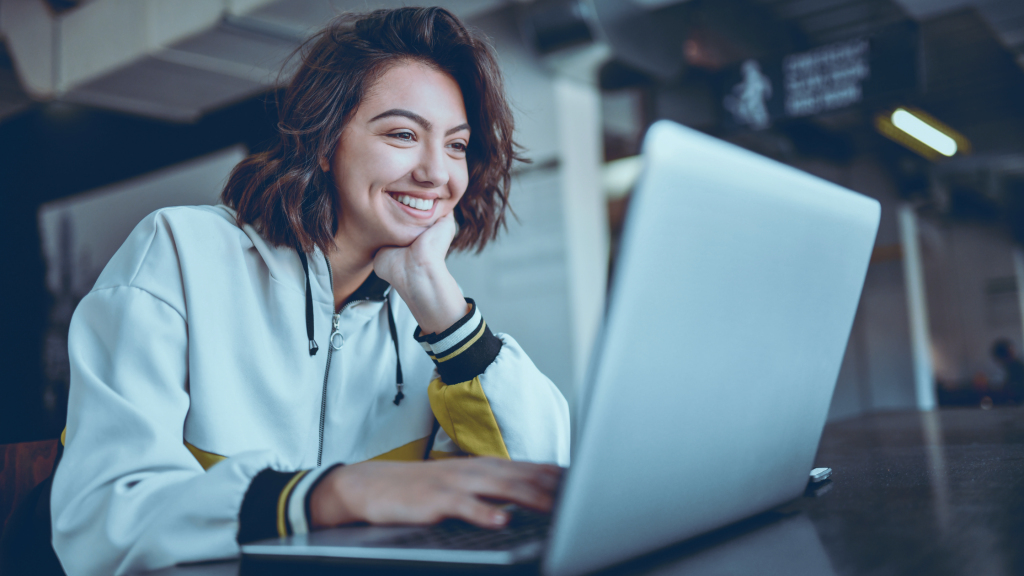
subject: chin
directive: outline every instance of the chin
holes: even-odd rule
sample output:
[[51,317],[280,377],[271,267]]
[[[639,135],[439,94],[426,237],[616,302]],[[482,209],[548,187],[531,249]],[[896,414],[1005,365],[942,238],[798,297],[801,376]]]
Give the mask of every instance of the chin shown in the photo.
[[420,228],[406,228],[399,231],[395,231],[389,235],[387,245],[403,247],[406,247],[412,244],[427,228]]

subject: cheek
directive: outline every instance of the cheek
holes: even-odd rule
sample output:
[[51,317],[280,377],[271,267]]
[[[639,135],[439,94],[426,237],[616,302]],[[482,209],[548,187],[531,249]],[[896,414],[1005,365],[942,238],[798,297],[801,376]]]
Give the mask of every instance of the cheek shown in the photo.
[[401,180],[413,172],[417,164],[417,157],[409,150],[405,150],[385,145],[376,148],[376,153],[371,154],[363,160],[373,173],[378,184],[382,186]]
[[347,190],[354,194],[377,191],[398,180],[414,168],[415,162],[411,154],[384,144],[375,143],[370,145],[343,150],[339,150],[338,161],[335,166],[336,177],[343,181]]
[[451,177],[451,188],[453,191],[453,199],[456,204],[463,197],[468,186],[468,173],[464,163],[460,169],[453,171]]

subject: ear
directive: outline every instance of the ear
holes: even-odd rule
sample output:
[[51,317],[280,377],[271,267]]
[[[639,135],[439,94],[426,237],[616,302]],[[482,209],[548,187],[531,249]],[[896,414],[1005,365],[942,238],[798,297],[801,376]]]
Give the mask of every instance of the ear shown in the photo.
[[330,165],[326,157],[321,156],[319,159],[319,164],[323,172],[330,172]]

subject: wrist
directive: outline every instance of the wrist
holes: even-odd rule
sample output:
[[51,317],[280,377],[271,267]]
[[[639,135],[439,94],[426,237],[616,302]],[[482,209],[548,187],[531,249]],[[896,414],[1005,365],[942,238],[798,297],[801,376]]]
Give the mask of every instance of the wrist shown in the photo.
[[502,340],[494,335],[483,318],[479,309],[471,299],[465,299],[469,308],[465,316],[443,332],[431,334],[418,332],[414,337],[425,349],[436,366],[442,382],[452,384],[468,381],[483,373],[498,355],[502,346]]
[[424,334],[440,333],[459,321],[467,313],[468,307],[457,283],[448,270],[445,263],[426,265],[418,268],[414,274],[408,275],[405,286],[395,286],[412,313]]
[[359,517],[348,507],[345,501],[345,495],[349,492],[345,481],[349,474],[350,467],[340,466],[328,473],[327,477],[317,484],[309,498],[309,515],[311,528],[326,528],[360,521]]
[[454,283],[454,279],[447,268],[446,261],[424,261],[415,263],[407,269],[404,279],[405,287],[410,291],[429,293],[436,292],[443,289],[450,283]]

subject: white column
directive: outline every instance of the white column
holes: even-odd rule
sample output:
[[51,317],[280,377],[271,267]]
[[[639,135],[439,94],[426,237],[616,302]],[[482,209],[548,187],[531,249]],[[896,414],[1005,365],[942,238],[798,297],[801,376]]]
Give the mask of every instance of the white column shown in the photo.
[[917,405],[919,410],[933,410],[936,406],[935,382],[930,347],[930,332],[928,318],[924,276],[917,226],[916,214],[910,205],[904,205],[899,208],[899,224],[903,258],[904,275],[910,330],[910,336]]
[[1021,247],[1015,246],[1012,251],[1012,255],[1015,273],[1020,314],[1021,314],[1022,337],[1020,344],[1017,348],[1018,352],[1024,347],[1024,251]]
[[601,175],[603,148],[601,121],[600,93],[596,86],[559,76],[554,81],[562,187],[562,200],[566,245],[566,256],[572,342],[573,396],[578,397],[596,335],[603,315],[607,280],[608,248],[607,209],[602,190]]

